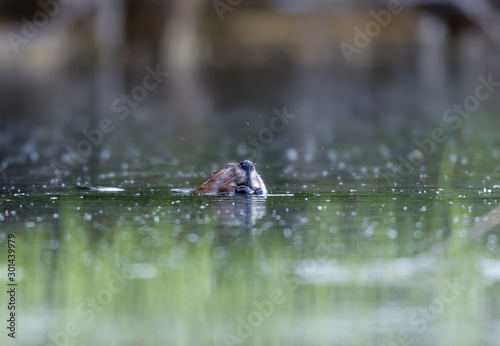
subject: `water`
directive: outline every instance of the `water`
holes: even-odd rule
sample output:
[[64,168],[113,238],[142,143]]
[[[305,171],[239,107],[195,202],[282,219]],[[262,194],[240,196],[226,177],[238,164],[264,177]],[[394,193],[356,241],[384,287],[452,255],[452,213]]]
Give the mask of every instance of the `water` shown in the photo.
[[[80,189],[73,186],[48,186],[37,191],[4,193],[1,199],[1,253],[6,254],[8,234],[15,235],[17,298],[17,342],[28,345],[143,344],[194,345],[430,345],[496,345],[500,317],[499,258],[498,235],[500,186],[491,183],[497,176],[472,181],[474,186],[450,186],[450,181],[439,188],[413,182],[409,186],[389,187],[369,166],[355,171],[345,171],[312,180],[294,179],[274,182],[268,197],[235,196],[231,197],[197,196],[177,192],[174,188],[190,188],[203,181],[199,176],[164,179],[155,175],[101,174],[96,185],[121,189]],[[1,277],[5,288],[7,269],[4,264]]]
[[[196,15],[172,7],[177,29],[141,10],[138,4],[116,14],[132,13],[122,35],[93,35],[102,31],[102,22],[111,23],[122,20],[103,6],[82,15],[82,4],[59,11],[69,15],[67,31],[50,30],[50,25],[17,54],[6,39],[1,48],[0,195],[0,345],[401,345],[497,345],[500,326],[500,268],[499,231],[500,165],[498,74],[498,51],[494,30],[483,35],[484,26],[463,27],[464,35],[453,29],[462,21],[479,21],[469,16],[434,20],[419,9],[405,11],[349,63],[341,53],[340,44],[354,42],[357,26],[364,28],[373,18],[369,9],[352,4],[342,10],[297,14],[247,10],[243,6],[226,13],[228,21],[219,22],[212,4]],[[230,161],[253,160],[271,192],[268,196],[194,196],[187,193],[201,184],[209,172]],[[151,69],[162,71],[166,79],[152,89],[143,85]],[[24,20],[15,25],[6,17],[1,29],[5,35],[21,31]],[[116,102],[132,94],[131,106]],[[194,20],[207,11],[207,23]],[[9,337],[11,323],[15,328],[15,340]],[[58,46],[76,54],[61,54]],[[152,11],[164,17],[164,10]]]
[[[29,345],[145,344],[195,345],[498,345],[497,331],[500,326],[500,251],[498,246],[500,182],[497,118],[493,112],[473,116],[456,131],[445,127],[449,140],[421,148],[413,140],[428,141],[437,125],[419,126],[412,137],[393,126],[366,143],[337,141],[335,146],[291,128],[258,152],[257,167],[270,191],[268,196],[193,196],[186,192],[200,185],[211,170],[222,167],[230,157],[240,160],[235,148],[250,132],[243,128],[207,142],[203,151],[198,141],[176,144],[174,161],[141,155],[136,163],[137,152],[113,145],[105,161],[99,152],[67,174],[53,171],[45,162],[25,161],[12,150],[0,179],[0,277],[3,302],[12,301],[7,293],[9,236],[15,241],[15,266],[16,344]],[[178,138],[156,139],[158,152]],[[0,334],[0,344],[13,344],[6,328]],[[307,145],[291,145],[282,138],[303,140]],[[9,320],[8,310],[2,304],[1,319]],[[149,132],[137,132],[145,138]]]

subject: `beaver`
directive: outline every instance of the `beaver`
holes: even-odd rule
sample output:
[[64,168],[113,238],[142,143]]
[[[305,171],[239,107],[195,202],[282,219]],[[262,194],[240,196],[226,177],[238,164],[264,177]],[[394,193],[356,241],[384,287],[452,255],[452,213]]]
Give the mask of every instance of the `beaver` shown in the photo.
[[257,172],[253,163],[247,159],[239,163],[231,162],[227,164],[223,169],[210,173],[205,182],[197,189],[193,191],[194,194],[201,195],[232,195],[236,194],[253,195],[264,195],[268,192],[261,177]]

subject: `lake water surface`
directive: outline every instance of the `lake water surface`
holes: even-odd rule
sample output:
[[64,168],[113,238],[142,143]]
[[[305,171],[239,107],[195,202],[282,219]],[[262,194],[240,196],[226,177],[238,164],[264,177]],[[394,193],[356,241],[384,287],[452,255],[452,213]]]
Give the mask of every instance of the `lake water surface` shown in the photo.
[[[332,175],[327,172],[314,179],[294,179],[274,181],[269,196],[235,197],[194,196],[177,192],[174,188],[189,188],[201,183],[202,177],[164,177],[106,172],[98,177],[96,186],[116,187],[124,190],[83,189],[55,184],[37,188],[5,189],[0,199],[1,248],[6,257],[9,234],[15,236],[17,340],[22,345],[157,345],[497,345],[500,322],[500,254],[498,244],[500,187],[492,182],[498,175],[477,174],[461,181],[438,177],[442,188],[413,181],[405,186],[389,187],[375,168],[362,167]],[[2,265],[1,281],[6,288],[7,266]]]

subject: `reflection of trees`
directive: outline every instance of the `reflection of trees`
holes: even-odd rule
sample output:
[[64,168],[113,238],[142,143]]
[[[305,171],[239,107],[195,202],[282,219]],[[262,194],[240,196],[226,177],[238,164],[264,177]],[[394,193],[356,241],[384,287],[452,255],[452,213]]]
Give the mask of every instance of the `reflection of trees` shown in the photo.
[[[95,128],[102,117],[112,115],[109,105],[123,93],[129,92],[144,76],[144,66],[160,64],[170,75],[165,84],[149,96],[146,101],[107,141],[110,148],[120,146],[130,166],[134,161],[126,154],[162,157],[156,150],[159,138],[209,140],[216,136],[211,131],[226,132],[222,146],[234,149],[247,136],[232,129],[247,123],[260,127],[258,115],[284,106],[301,116],[269,150],[281,153],[285,147],[297,147],[298,157],[316,159],[320,156],[319,142],[327,145],[360,137],[372,142],[378,131],[397,132],[388,125],[394,114],[425,113],[433,120],[439,102],[450,105],[450,94],[428,103],[429,96],[421,84],[412,85],[414,80],[455,93],[470,85],[469,81],[483,71],[492,69],[485,57],[500,45],[500,26],[498,1],[476,0],[423,0],[401,1],[406,8],[363,53],[359,60],[348,66],[338,50],[339,42],[352,40],[354,26],[363,26],[371,11],[387,8],[387,1],[315,1],[285,0],[241,2],[221,21],[211,1],[136,1],[128,0],[96,1],[74,0],[59,5],[59,12],[15,53],[6,35],[12,32],[20,34],[26,18],[31,21],[37,12],[43,11],[37,0],[18,2],[0,1],[1,18],[0,35],[0,134],[6,139],[0,142],[0,159],[18,154],[18,159],[9,158],[4,165],[59,160],[66,145],[73,145],[83,129]],[[98,155],[106,149],[98,147],[88,166],[90,172],[109,156],[115,158],[117,150],[106,148],[108,155]],[[30,148],[43,148],[31,160],[29,155],[33,150],[19,149],[28,143]],[[24,124],[48,128],[36,133]],[[345,119],[343,131],[336,131],[338,123]],[[220,128],[210,130],[214,120],[219,120]],[[432,108],[427,112],[419,112],[423,106]],[[383,120],[376,115],[385,113]]]

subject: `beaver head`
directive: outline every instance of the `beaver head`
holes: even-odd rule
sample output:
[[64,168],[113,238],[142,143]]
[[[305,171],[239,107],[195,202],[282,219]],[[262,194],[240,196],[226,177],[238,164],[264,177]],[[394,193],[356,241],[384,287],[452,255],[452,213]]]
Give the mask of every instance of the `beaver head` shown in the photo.
[[254,194],[259,195],[266,194],[267,192],[264,182],[256,170],[254,165],[251,161],[245,160],[239,163],[228,163],[223,169],[210,173],[205,182],[197,189],[192,193],[197,194],[226,195],[243,194],[251,195]]

